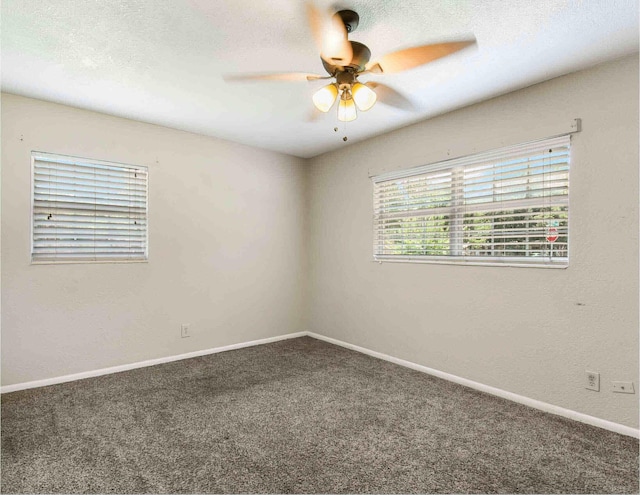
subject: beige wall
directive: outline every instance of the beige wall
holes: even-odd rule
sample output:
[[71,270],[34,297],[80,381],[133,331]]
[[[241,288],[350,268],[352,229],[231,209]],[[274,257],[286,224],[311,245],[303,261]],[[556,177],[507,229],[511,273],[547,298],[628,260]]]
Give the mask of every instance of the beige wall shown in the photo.
[[[638,395],[611,394],[611,380],[638,380],[638,61],[634,56],[558,79],[426,121],[308,161],[210,138],[6,94],[2,95],[2,380],[4,386],[289,333],[305,329],[532,398],[633,427],[638,427]],[[551,135],[581,117],[584,129],[572,139],[570,267],[565,270],[372,262],[372,187],[368,174],[427,163]],[[150,261],[137,264],[29,265],[30,159],[31,149],[143,165],[150,168]],[[602,392],[584,390],[584,369],[601,372]],[[178,331],[181,323],[191,323],[193,337],[181,340]]]
[[[635,56],[550,81],[396,131],[311,160],[309,194],[310,295],[309,330],[508,391],[629,426],[638,427],[638,395],[612,394],[611,380],[638,381],[638,62]],[[583,129],[572,141],[570,253],[570,267],[565,270],[372,262],[372,185],[367,174],[423,164],[552,135],[576,118],[582,118]],[[584,370],[601,372],[601,393],[584,390]]]
[[[210,138],[21,97],[2,94],[2,385],[7,385],[146,360],[303,330],[304,246],[303,228],[304,160]],[[104,264],[30,265],[30,152],[34,150],[149,166],[150,181],[149,262],[136,264]],[[180,339],[180,323],[191,323],[192,337]]]

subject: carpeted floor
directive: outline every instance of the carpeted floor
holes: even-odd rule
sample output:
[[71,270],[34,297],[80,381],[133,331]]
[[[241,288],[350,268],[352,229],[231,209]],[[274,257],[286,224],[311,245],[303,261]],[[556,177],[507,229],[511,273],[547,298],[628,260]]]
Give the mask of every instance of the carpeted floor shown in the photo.
[[26,493],[301,493],[638,493],[638,440],[554,416],[307,337],[79,381],[2,395],[2,491]]

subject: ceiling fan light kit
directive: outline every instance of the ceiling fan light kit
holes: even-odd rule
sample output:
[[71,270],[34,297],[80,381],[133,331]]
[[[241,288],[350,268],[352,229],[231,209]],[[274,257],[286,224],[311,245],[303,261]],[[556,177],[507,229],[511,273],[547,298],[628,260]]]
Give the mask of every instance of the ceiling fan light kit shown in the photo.
[[338,95],[338,89],[336,84],[333,83],[323,87],[319,91],[315,92],[312,98],[313,102],[317,109],[323,112],[328,112],[335,102]]
[[360,82],[356,82],[352,87],[351,91],[355,102],[358,108],[362,111],[366,111],[370,109],[375,103],[377,99],[376,93],[371,89]]
[[[336,82],[323,87],[315,93],[312,98],[313,102],[317,109],[325,113],[329,111],[340,95],[341,101],[340,107],[347,105],[351,108],[353,102],[360,111],[367,111],[374,105],[377,99],[377,95],[373,90],[361,83],[357,81],[353,83],[344,83],[339,86]],[[338,110],[338,119],[341,121],[351,121],[358,117],[355,113],[352,119],[344,120],[347,114],[345,110]],[[351,101],[352,103],[348,103],[342,104],[342,101]],[[347,115],[351,116],[351,110],[349,110]]]
[[[382,84],[370,82],[363,84],[358,81],[359,75],[370,74],[383,75],[389,73],[396,73],[423,65],[451,54],[477,42],[473,39],[417,46],[397,51],[370,62],[371,52],[367,46],[359,42],[348,40],[348,34],[356,30],[359,23],[359,15],[351,10],[341,10],[335,13],[323,12],[308,1],[307,11],[310,28],[320,52],[323,66],[329,76],[301,73],[232,75],[225,78],[227,81],[270,80],[293,81],[327,79],[335,79],[335,82],[325,86],[314,93],[312,99],[316,108],[322,112],[328,112],[339,98],[338,121],[349,122],[357,118],[356,106],[360,111],[367,111],[379,100],[386,104],[406,110],[412,106],[410,101],[395,90]],[[372,88],[377,88],[382,91],[377,94]]]
[[338,108],[338,120],[344,122],[350,122],[356,119],[357,115],[356,106],[351,94],[345,91],[341,96],[340,101]]

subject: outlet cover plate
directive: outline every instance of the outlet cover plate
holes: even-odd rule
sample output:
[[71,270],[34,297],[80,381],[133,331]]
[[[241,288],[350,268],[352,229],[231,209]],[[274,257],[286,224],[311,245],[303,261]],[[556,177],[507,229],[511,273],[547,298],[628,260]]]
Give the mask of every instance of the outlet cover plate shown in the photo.
[[586,380],[585,387],[586,389],[591,390],[598,392],[600,391],[600,374],[596,372],[585,371],[585,376]]

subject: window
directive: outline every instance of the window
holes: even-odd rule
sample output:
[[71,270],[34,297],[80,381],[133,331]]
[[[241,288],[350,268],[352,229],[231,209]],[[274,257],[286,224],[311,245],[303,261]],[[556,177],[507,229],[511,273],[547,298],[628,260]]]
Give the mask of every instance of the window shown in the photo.
[[147,168],[36,152],[32,152],[32,196],[33,200],[32,221],[32,262],[142,261],[147,259],[147,218]]
[[567,267],[568,263],[569,184],[570,135],[519,145],[412,169],[389,173],[374,177],[374,259],[382,261],[408,261],[545,266]]

